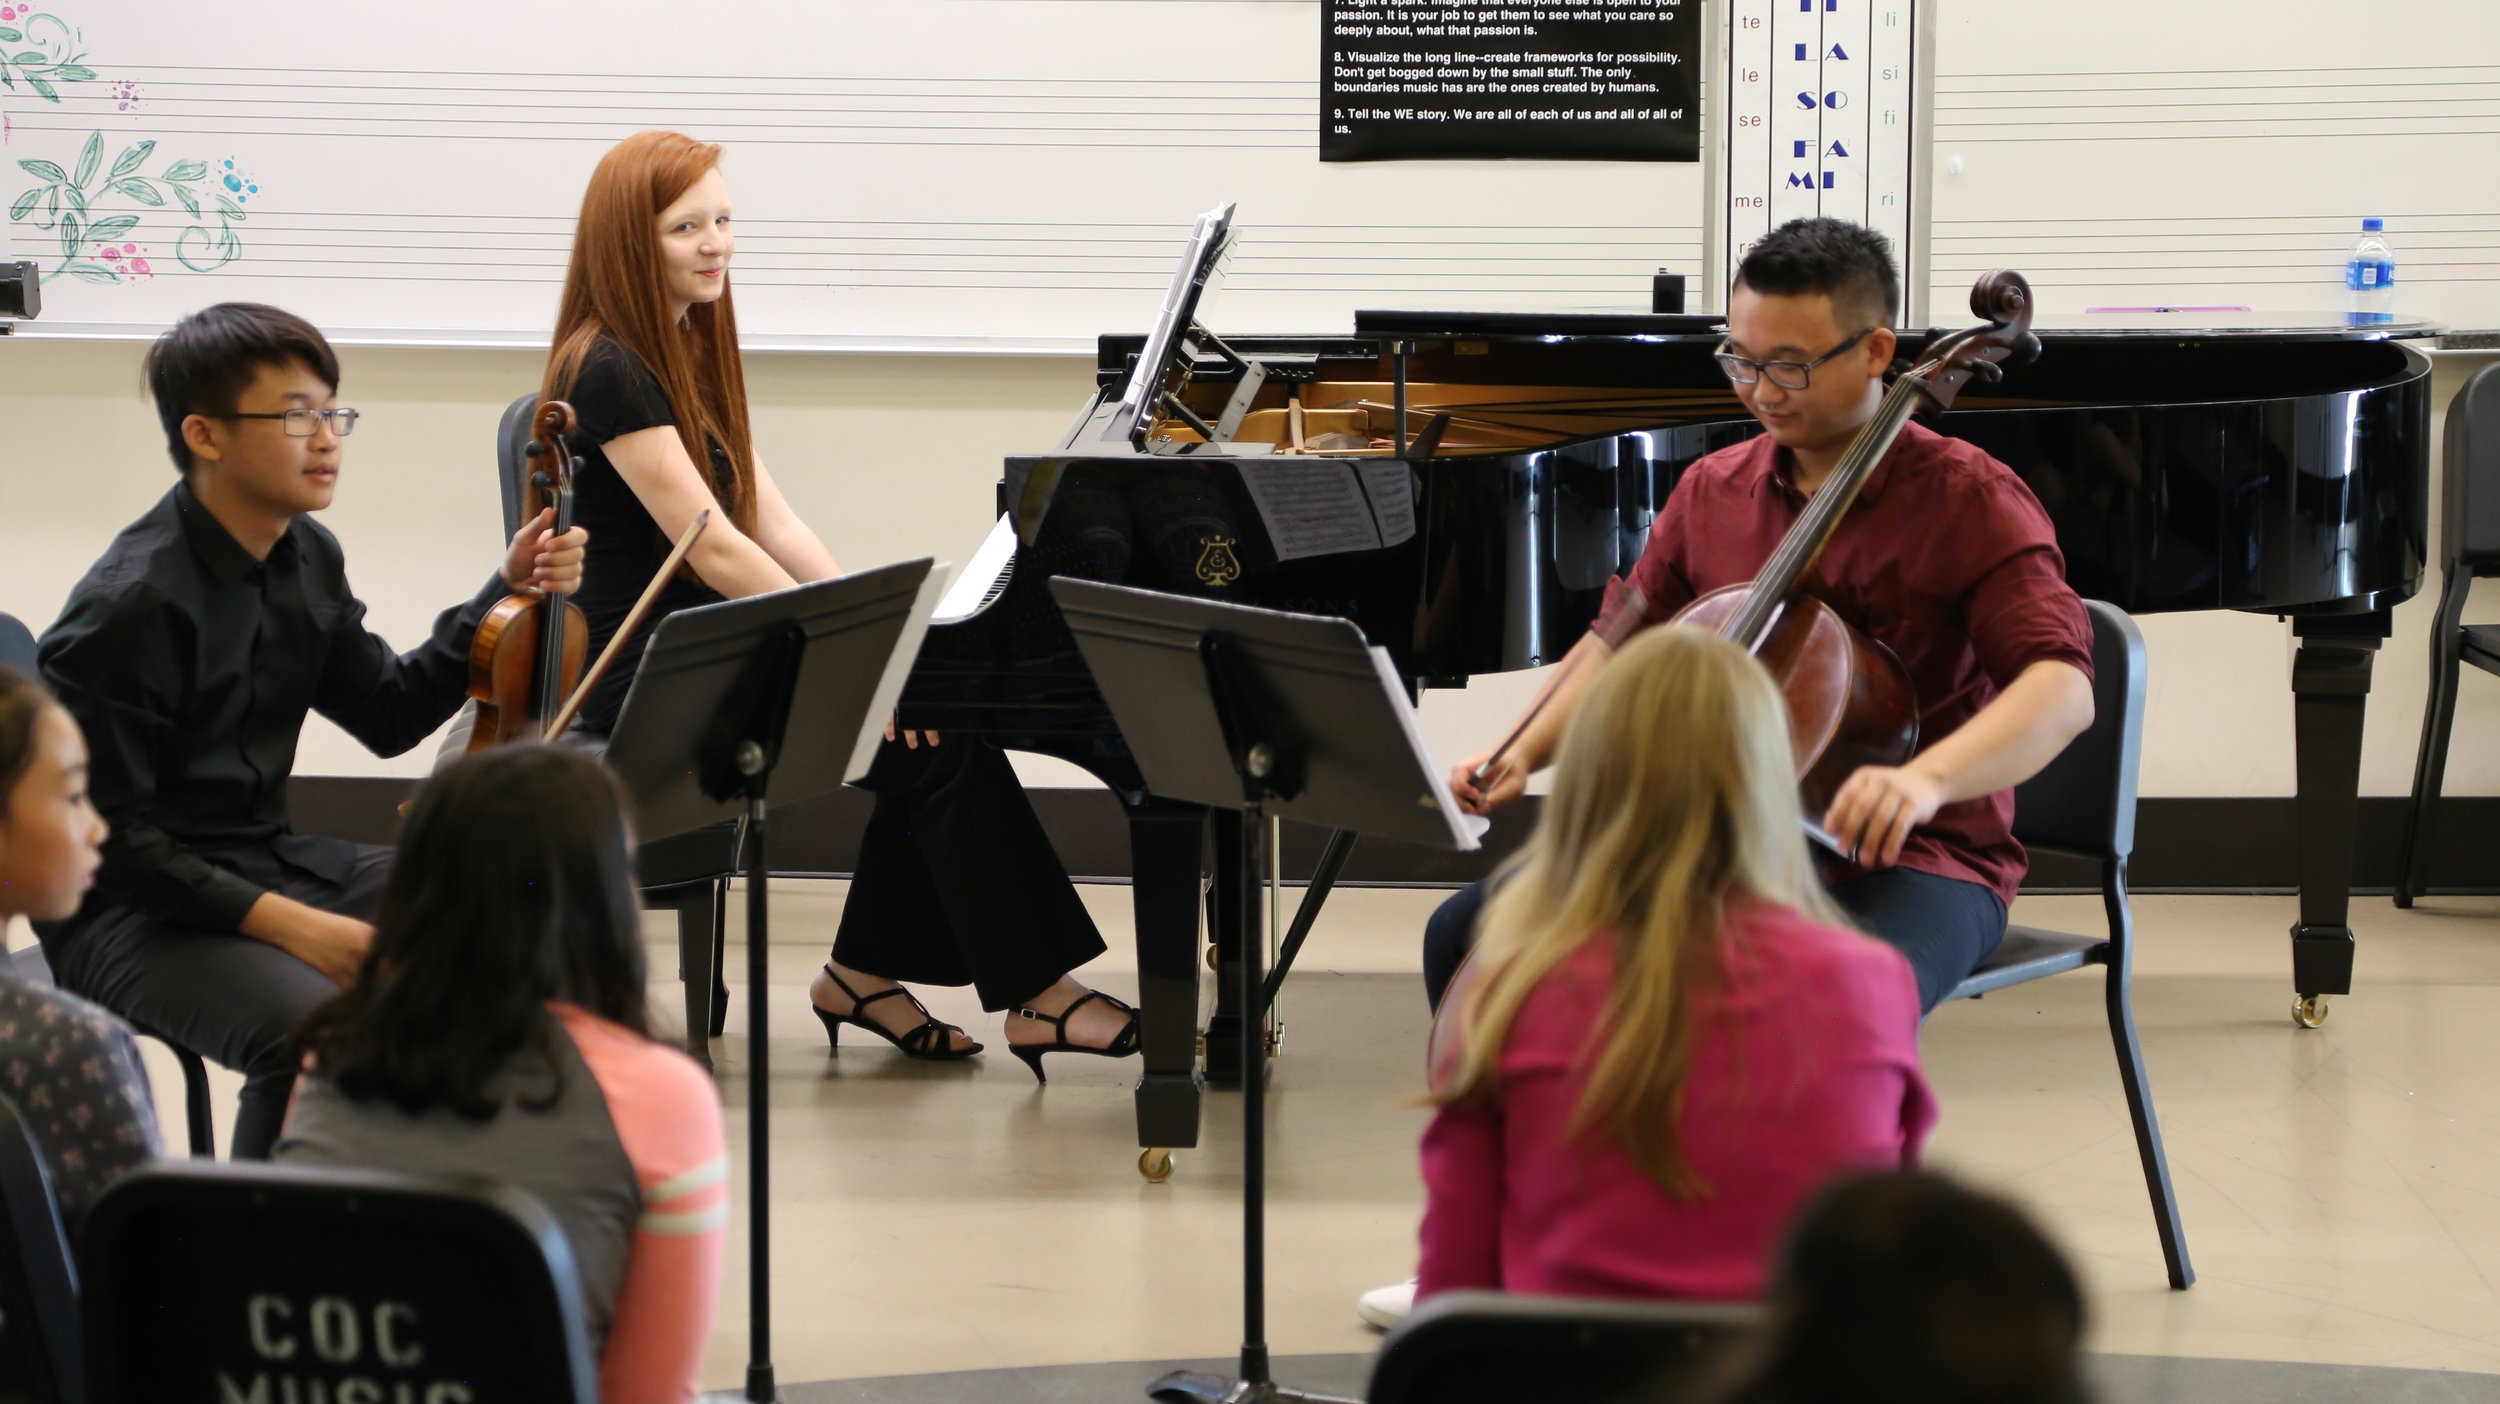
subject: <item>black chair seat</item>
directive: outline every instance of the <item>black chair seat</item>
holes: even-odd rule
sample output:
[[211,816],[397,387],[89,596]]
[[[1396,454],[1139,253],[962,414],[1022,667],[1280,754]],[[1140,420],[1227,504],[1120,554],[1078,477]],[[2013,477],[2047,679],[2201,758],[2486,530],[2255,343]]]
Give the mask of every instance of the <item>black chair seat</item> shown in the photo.
[[2106,961],[2110,944],[2105,938],[2052,931],[2022,926],[2010,926],[1997,950],[1948,995],[1948,999],[1972,997]]
[[1607,1301],[1528,1297],[1486,1292],[1453,1292],[1428,1301],[1391,1331],[1382,1344],[1366,1394],[1368,1404],[1500,1404],[1529,1400],[1567,1400],[1582,1404],[1653,1404],[1688,1397],[1726,1344],[1762,1320],[1762,1308],[1751,1304]]
[[2468,625],[2460,629],[2461,661],[2491,672],[2500,673],[2500,625]]

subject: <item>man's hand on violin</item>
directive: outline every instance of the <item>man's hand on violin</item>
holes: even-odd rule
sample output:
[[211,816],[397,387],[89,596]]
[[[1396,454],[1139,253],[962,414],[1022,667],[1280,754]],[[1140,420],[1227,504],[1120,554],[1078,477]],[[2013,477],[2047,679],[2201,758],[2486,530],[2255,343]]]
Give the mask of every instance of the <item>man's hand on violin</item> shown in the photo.
[[1912,767],[1866,766],[1856,771],[1843,785],[1823,817],[1823,825],[1862,867],[1881,868],[1894,866],[1912,830],[1933,818],[1945,800],[1944,783]]
[[1469,756],[1456,764],[1449,773],[1448,785],[1454,798],[1466,813],[1481,816],[1516,800],[1525,793],[1528,768],[1513,757],[1507,758],[1480,781],[1475,778],[1476,771],[1493,757],[1489,751]]
[[578,525],[559,537],[553,530],[555,511],[550,506],[515,534],[500,572],[504,581],[516,589],[535,588],[554,595],[570,594],[579,589],[588,533]]

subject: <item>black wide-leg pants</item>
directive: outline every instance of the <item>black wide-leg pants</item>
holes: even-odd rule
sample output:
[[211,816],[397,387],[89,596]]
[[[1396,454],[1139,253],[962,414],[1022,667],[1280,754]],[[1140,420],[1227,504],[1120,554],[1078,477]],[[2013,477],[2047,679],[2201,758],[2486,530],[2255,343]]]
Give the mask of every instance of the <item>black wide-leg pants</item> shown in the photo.
[[1006,755],[985,740],[948,738],[936,746],[886,742],[861,787],[877,795],[831,955],[842,966],[901,982],[975,988],[986,1010],[1014,1008],[1106,950]]

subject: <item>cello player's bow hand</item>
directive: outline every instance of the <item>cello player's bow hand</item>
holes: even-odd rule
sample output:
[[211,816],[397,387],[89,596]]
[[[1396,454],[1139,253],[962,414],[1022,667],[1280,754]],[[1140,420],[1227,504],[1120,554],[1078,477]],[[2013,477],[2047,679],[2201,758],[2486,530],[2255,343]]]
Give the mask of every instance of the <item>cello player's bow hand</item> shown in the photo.
[[1836,794],[1823,819],[1823,827],[1866,868],[1887,868],[1897,863],[1910,832],[1933,818],[1947,798],[1945,783],[1912,766],[1864,766],[1853,773]]

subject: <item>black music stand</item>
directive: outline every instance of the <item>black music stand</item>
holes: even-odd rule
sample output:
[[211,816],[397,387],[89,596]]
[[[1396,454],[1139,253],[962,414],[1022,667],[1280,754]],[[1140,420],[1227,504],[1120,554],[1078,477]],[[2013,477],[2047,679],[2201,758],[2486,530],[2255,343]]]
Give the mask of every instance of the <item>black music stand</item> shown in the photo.
[[[1349,620],[1269,611],[1062,577],[1049,586],[1152,792],[1160,797],[1242,809],[1240,1002],[1247,1018],[1259,1010],[1262,850],[1271,816],[1444,848],[1473,849],[1481,826],[1461,815],[1424,745],[1395,669]],[[1244,1165],[1244,1335],[1236,1378],[1182,1370],[1157,1379],[1147,1390],[1156,1399],[1254,1404],[1289,1400],[1352,1404],[1280,1387],[1271,1379],[1264,1330],[1264,1042],[1247,1030],[1240,1042]]]
[[761,1402],[778,1398],[770,1352],[766,807],[831,792],[869,767],[940,593],[944,573],[921,559],[758,596],[680,611],[661,620],[635,676],[606,757],[635,800],[639,837],[645,843],[743,816],[748,915],[749,1067],[750,1362],[741,1399]]

